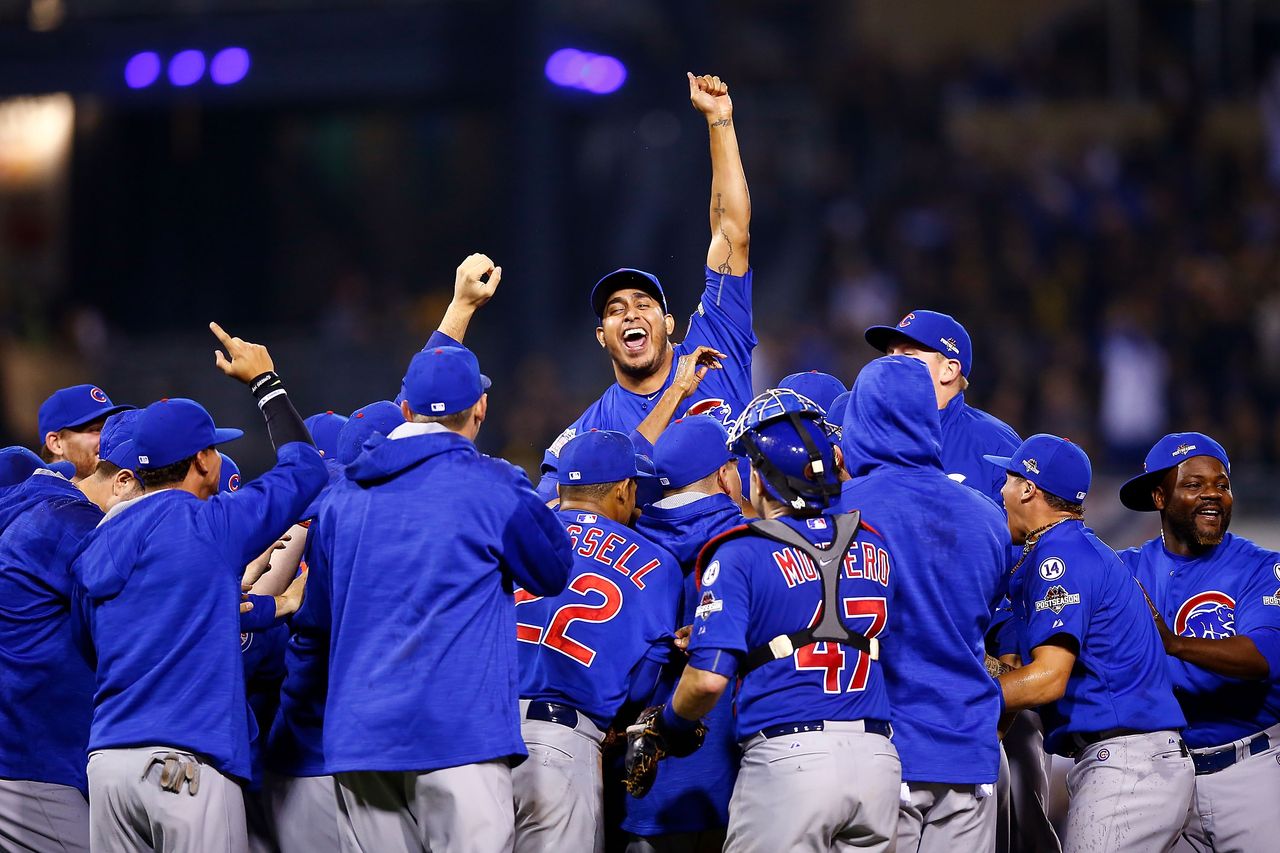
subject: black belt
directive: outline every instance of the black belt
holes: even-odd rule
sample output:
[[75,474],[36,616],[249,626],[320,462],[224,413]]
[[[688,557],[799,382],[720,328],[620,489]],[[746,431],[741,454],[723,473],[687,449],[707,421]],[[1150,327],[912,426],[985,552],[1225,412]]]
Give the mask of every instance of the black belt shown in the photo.
[[529,720],[548,722],[571,728],[576,728],[579,720],[578,711],[571,706],[539,700],[540,701],[530,701],[524,717]]
[[[1195,768],[1195,775],[1204,775],[1218,772],[1237,763],[1237,750],[1235,746],[1229,746],[1214,752],[1191,755]],[[1259,734],[1246,743],[1247,753],[1250,756],[1269,750],[1271,745],[1269,738],[1266,734]]]
[[[1067,738],[1067,743],[1074,746],[1074,750],[1067,755],[1068,758],[1078,758],[1083,751],[1098,743],[1122,737],[1149,734],[1153,732],[1121,728],[1114,728],[1095,732],[1084,732],[1068,733]],[[1184,756],[1190,755],[1189,750],[1184,741],[1179,736],[1178,744]]]
[[[817,720],[815,721],[802,721],[777,725],[760,730],[759,735],[767,739],[807,732],[824,731],[826,721]],[[891,738],[892,728],[889,722],[880,720],[864,719],[864,732],[881,735],[886,738]]]

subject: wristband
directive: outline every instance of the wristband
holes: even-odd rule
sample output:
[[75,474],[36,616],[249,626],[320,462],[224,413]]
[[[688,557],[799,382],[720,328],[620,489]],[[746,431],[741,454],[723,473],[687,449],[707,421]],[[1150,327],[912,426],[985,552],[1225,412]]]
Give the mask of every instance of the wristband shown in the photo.
[[699,727],[701,720],[688,720],[677,714],[674,710],[673,703],[669,702],[664,706],[659,718],[661,727],[665,731],[678,734],[684,734],[691,733]]
[[260,409],[266,402],[275,397],[286,393],[281,379],[275,371],[267,371],[251,380],[249,387]]

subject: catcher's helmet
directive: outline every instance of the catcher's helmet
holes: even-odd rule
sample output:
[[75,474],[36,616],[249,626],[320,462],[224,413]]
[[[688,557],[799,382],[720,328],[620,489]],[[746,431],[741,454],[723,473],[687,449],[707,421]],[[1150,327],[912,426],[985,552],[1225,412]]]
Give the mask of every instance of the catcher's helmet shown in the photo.
[[789,389],[770,389],[759,395],[746,406],[730,428],[728,445],[731,452],[746,456],[760,475],[767,493],[797,510],[820,510],[828,507],[840,491],[834,452],[821,408],[811,400]]

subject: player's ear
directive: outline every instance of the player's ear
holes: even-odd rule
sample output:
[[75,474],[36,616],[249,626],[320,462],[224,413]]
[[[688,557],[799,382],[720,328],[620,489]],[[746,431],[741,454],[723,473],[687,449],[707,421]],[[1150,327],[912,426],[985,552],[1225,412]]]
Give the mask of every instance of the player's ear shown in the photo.
[[477,427],[484,422],[487,415],[487,392],[482,394],[480,398],[473,408],[473,417]]
[[1157,511],[1163,511],[1167,505],[1166,496],[1162,485],[1157,485],[1152,492],[1152,503]]
[[45,436],[45,446],[49,452],[57,456],[62,456],[62,440],[59,432],[48,432]]
[[405,399],[400,405],[401,412],[406,422],[411,422],[414,416],[414,412]]
[[675,328],[675,318],[670,314],[664,314],[664,326],[666,334],[669,338],[674,332]]
[[603,326],[598,326],[596,329],[596,338],[598,343],[601,348],[605,348],[606,346],[604,331]]
[[953,359],[944,359],[941,366],[939,374],[940,385],[949,385],[959,380],[961,374],[960,361]]

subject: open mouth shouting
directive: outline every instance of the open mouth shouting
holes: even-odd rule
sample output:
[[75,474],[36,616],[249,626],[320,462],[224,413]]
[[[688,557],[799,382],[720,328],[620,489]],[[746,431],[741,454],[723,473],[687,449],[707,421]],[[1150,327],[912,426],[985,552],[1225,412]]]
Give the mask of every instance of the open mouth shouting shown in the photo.
[[642,354],[646,351],[649,341],[649,334],[643,327],[631,327],[623,331],[621,337],[624,351],[629,355],[637,355]]

